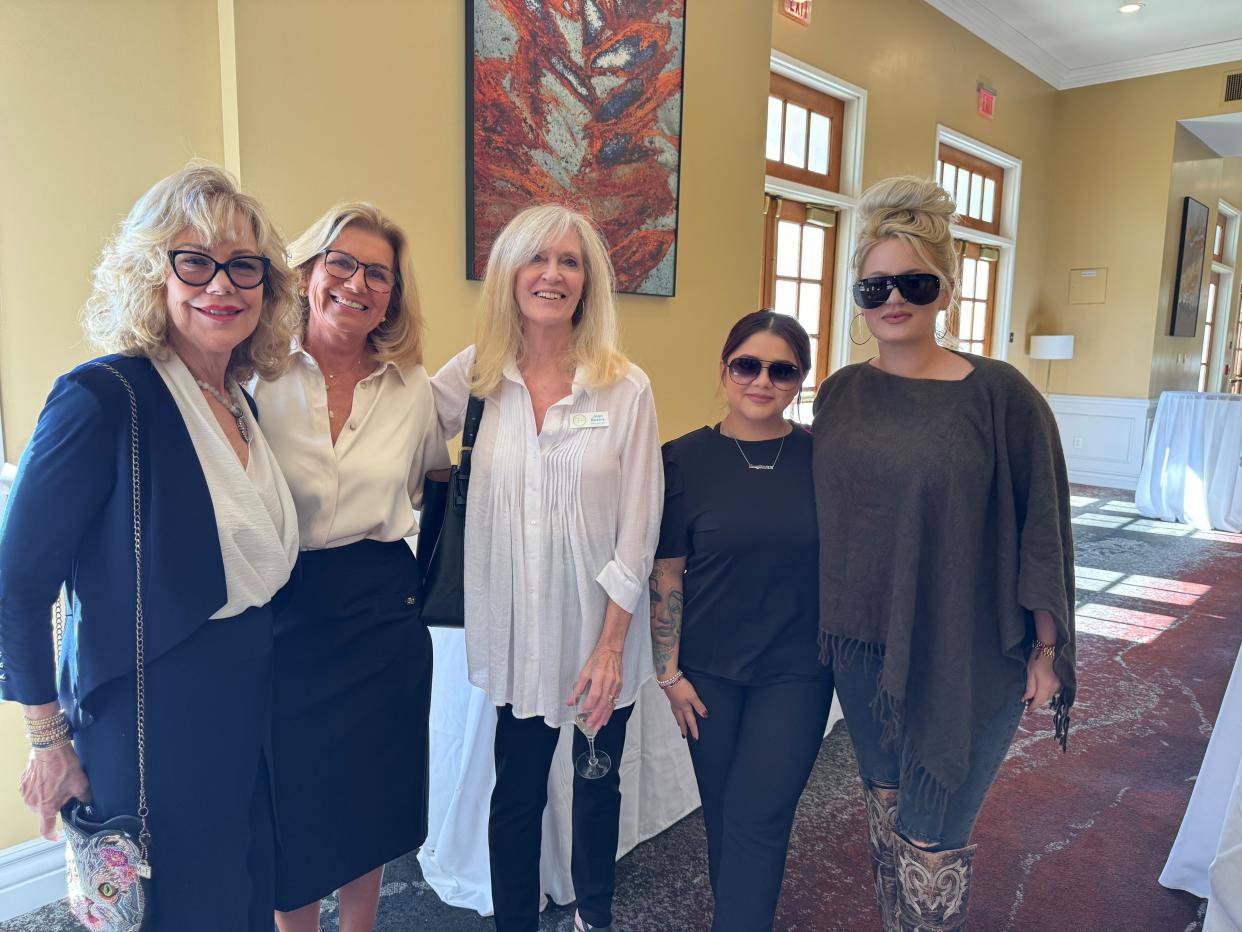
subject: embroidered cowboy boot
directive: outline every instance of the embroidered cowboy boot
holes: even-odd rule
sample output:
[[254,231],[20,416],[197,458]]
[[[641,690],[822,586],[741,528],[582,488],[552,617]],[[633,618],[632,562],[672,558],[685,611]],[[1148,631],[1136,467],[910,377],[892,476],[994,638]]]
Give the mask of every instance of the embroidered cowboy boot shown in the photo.
[[928,851],[915,846],[894,833],[895,862],[898,897],[894,929],[898,932],[957,932],[966,928],[971,870],[977,846],[940,851]]
[[897,808],[897,789],[872,785],[863,780],[875,891],[884,932],[893,932],[898,893],[896,874],[893,827]]

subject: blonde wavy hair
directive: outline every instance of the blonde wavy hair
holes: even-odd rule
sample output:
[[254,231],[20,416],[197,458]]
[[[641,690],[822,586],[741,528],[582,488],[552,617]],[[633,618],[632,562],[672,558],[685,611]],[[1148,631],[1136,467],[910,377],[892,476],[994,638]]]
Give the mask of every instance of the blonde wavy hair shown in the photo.
[[486,269],[475,338],[476,360],[471,392],[480,397],[489,397],[501,383],[504,368],[511,359],[520,365],[524,357],[523,318],[513,291],[518,271],[540,251],[572,229],[581,243],[584,268],[584,286],[581,300],[573,318],[573,331],[564,366],[583,369],[583,381],[592,388],[611,384],[624,375],[629,364],[620,347],[614,273],[604,240],[588,216],[557,204],[544,204],[522,210],[504,227],[492,247]]
[[239,190],[236,180],[225,170],[209,163],[193,163],[156,183],[134,205],[103,250],[93,276],[93,290],[82,312],[82,327],[91,344],[105,352],[162,357],[168,352],[168,313],[165,284],[170,273],[167,252],[184,230],[193,229],[208,248],[226,240],[239,238],[247,225],[255,237],[258,253],[270,261],[258,323],[253,333],[233,350],[226,373],[241,384],[256,373],[267,380],[279,376],[288,364],[290,340],[296,328],[295,279],[285,262],[283,242],[260,202]]
[[878,243],[888,239],[898,239],[910,247],[924,264],[940,278],[942,286],[950,295],[949,308],[956,303],[959,275],[959,258],[952,236],[951,225],[956,214],[956,206],[952,197],[935,182],[912,176],[898,176],[876,183],[861,196],[858,207],[861,229],[852,260],[854,275],[858,278],[869,254]]
[[[400,227],[369,202],[349,202],[333,206],[290,244],[288,254],[289,262],[305,285],[314,264],[327,251],[346,228],[351,226],[380,236],[388,242],[394,253],[394,284],[384,318],[367,337],[375,356],[381,362],[392,362],[399,367],[417,365],[423,361],[423,320],[417,297],[414,275],[410,266],[407,238]],[[304,339],[309,313],[309,300],[302,287],[297,294],[300,314],[299,337]]]

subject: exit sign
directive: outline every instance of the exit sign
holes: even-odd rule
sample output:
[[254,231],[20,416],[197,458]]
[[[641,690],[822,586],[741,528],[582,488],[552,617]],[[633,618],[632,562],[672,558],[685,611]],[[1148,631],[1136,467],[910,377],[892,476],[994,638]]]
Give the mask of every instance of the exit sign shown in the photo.
[[989,120],[994,119],[994,113],[996,97],[996,90],[980,82],[977,85],[977,112],[979,116]]
[[812,0],[784,0],[783,5],[783,11],[785,15],[805,25],[809,25],[811,20],[811,10]]

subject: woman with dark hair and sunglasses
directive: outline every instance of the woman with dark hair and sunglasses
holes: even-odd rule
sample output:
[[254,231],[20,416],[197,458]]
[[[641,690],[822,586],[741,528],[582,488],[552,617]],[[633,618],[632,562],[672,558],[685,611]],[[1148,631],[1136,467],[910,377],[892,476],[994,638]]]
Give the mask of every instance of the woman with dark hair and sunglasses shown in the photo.
[[932,182],[904,176],[880,182],[859,202],[862,230],[854,259],[854,298],[878,346],[876,358],[840,369],[820,386],[814,406],[815,497],[820,529],[820,644],[825,661],[829,656],[864,786],[876,891],[884,929],[956,930],[965,925],[974,848],[968,841],[979,812],[1024,712],[1053,701],[1056,735],[1063,749],[1075,693],[1073,552],[1066,471],[1055,421],[1045,400],[1015,368],[998,360],[951,351],[937,343],[937,318],[951,308],[959,266],[950,228],[955,209],[951,196]]
[[290,595],[277,613],[272,743],[280,846],[276,858],[276,924],[281,932],[318,932],[320,899],[338,890],[340,928],[352,932],[374,926],[385,863],[420,846],[425,837],[432,657],[430,635],[420,617],[421,570],[405,539],[415,534],[425,472],[449,463],[427,374],[422,364],[422,325],[403,231],[371,203],[359,202],[335,205],[289,246],[290,264],[300,275],[301,328],[284,377],[255,386],[275,450],[296,504],[302,552]]
[[729,408],[720,424],[696,430],[663,446],[666,492],[660,539],[650,583],[652,641],[657,677],[684,738],[688,735],[708,841],[710,882],[715,896],[714,932],[754,932],[772,927],[795,809],[821,744],[831,704],[833,677],[817,660],[817,530],[812,506],[811,435],[783,415],[797,396],[812,362],[808,335],[793,317],[762,309],[745,316],[732,327],[722,350],[719,377]]

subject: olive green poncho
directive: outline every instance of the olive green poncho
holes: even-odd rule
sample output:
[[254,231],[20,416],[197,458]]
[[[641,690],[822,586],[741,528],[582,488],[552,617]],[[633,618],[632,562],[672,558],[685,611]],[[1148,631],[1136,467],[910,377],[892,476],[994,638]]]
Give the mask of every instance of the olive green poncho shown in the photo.
[[866,363],[844,367],[823,383],[814,404],[814,482],[820,534],[820,641],[822,661],[860,649],[879,664],[879,691],[873,711],[884,723],[885,740],[902,751],[902,783],[940,809],[966,778],[971,743],[980,723],[995,713],[1021,680],[1034,634],[1033,609],[1049,610],[1057,624],[1055,670],[1063,686],[1056,703],[1056,734],[1064,749],[1075,691],[1073,550],[1068,482],[1057,426],[1049,406],[1023,375],[1006,362],[960,353],[975,369],[962,381],[910,379],[892,375]]

